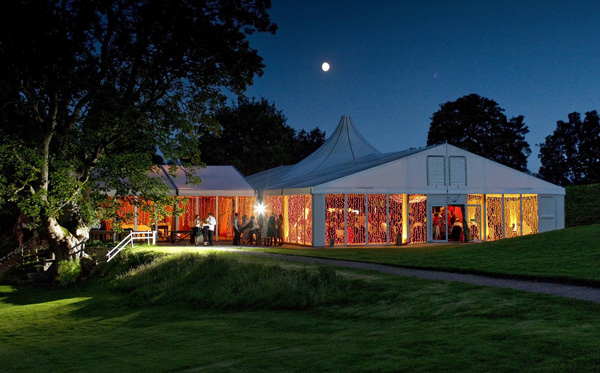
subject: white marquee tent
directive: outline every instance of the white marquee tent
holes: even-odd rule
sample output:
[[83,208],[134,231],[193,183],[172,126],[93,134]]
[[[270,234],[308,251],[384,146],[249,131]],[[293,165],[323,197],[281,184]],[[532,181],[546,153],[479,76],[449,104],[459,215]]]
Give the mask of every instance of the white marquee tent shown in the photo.
[[[274,197],[302,195],[311,196],[311,227],[307,230],[312,237],[304,243],[320,247],[335,241],[339,245],[374,243],[369,240],[369,231],[374,232],[372,212],[369,208],[369,200],[377,200],[381,210],[390,209],[390,197],[404,196],[402,236],[405,242],[410,241],[411,224],[424,226],[422,241],[450,240],[450,231],[445,231],[442,239],[435,236],[436,228],[435,218],[438,213],[448,218],[456,206],[461,206],[460,213],[464,223],[477,232],[480,240],[497,239],[564,228],[564,188],[560,187],[448,144],[390,153],[380,153],[360,135],[349,116],[344,115],[331,137],[315,152],[295,165],[278,167],[247,177],[249,184],[257,190],[259,197],[274,201]],[[378,243],[393,243],[396,239],[390,230],[391,218],[389,210],[384,218],[378,217],[385,232],[378,232]],[[336,220],[338,236],[333,238],[328,229],[333,223],[330,219],[333,197],[339,199],[337,209],[342,215]],[[349,209],[364,215],[363,220],[357,220],[354,237],[350,237]],[[416,210],[410,200],[411,196],[422,196],[423,206],[417,219]],[[357,198],[366,205],[350,208],[348,204]],[[358,233],[362,236],[359,242],[352,242]]]

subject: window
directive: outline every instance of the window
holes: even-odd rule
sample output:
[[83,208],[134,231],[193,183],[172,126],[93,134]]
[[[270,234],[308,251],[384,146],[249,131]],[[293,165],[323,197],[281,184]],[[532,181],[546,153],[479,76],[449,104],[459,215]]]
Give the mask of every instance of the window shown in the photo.
[[427,186],[438,185],[446,185],[445,178],[445,160],[443,156],[427,156]]
[[466,160],[466,157],[460,156],[449,156],[450,178],[450,185],[465,186],[467,185]]

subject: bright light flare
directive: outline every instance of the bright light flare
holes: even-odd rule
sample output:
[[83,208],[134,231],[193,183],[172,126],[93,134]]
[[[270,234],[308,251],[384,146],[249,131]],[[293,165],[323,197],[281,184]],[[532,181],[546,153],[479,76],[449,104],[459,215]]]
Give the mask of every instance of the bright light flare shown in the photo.
[[264,213],[266,210],[266,208],[264,204],[260,204],[260,203],[256,205],[255,208],[258,214],[264,214]]

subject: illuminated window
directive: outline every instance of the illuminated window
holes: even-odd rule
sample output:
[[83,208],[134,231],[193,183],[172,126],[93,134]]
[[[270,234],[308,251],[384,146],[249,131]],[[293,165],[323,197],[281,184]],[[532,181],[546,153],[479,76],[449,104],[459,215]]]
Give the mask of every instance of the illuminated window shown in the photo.
[[483,194],[468,194],[467,221],[469,229],[469,233],[470,239],[475,240],[482,240],[483,238],[482,212],[483,212]]
[[227,196],[219,196],[218,199],[218,211],[216,216],[218,223],[218,235],[224,237],[233,237],[233,227],[232,223],[234,215],[235,209],[235,197]]
[[517,237],[521,235],[521,202],[519,194],[504,194],[504,238],[508,238]]
[[265,208],[265,214],[269,217],[271,213],[275,213],[276,219],[280,214],[283,215],[283,196],[265,196],[263,201]]
[[493,241],[498,240],[503,238],[503,231],[502,222],[503,218],[502,213],[502,194],[496,194],[494,195],[486,195],[486,214],[487,236],[487,241]]
[[303,225],[304,229],[304,237],[302,243],[306,245],[312,245],[312,195],[304,195]]
[[302,244],[312,244],[312,231],[311,227],[312,223],[312,196],[308,195],[294,195],[290,196],[284,196],[284,211],[288,215],[284,214],[284,239],[286,242]]
[[403,217],[404,199],[405,195],[401,194],[393,194],[389,196],[389,228],[390,240],[395,240],[398,235],[402,236],[402,242],[406,242],[407,237],[404,235],[403,222]]
[[[178,230],[184,231],[189,230],[193,227],[194,220],[196,213],[196,197],[178,197]],[[212,213],[215,214],[214,208]],[[200,219],[204,216],[200,215]]]
[[534,234],[538,233],[538,196],[530,194],[522,194],[523,214],[523,235],[527,235]]
[[326,197],[326,243],[329,244],[330,240],[333,239],[335,245],[342,245],[345,243],[344,234],[345,214],[344,216],[344,194],[328,194]]
[[364,194],[347,194],[347,210],[348,228],[347,232],[348,238],[348,244],[366,244],[366,198]]
[[378,244],[383,244],[387,243],[387,219],[386,196],[385,194],[368,194],[368,239],[369,243]]
[[242,218],[245,214],[249,220],[253,213],[255,202],[255,198],[253,197],[238,197],[237,201],[238,205],[236,210],[241,218]]
[[410,240],[411,243],[419,243],[426,242],[427,238],[426,231],[427,199],[425,195],[409,195],[409,218]]

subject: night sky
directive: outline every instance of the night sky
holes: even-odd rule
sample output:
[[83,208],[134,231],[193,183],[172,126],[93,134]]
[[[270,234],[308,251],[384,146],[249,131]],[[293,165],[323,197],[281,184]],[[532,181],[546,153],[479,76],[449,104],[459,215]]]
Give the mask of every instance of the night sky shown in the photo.
[[[349,114],[364,137],[382,153],[425,146],[431,117],[441,104],[474,93],[496,101],[508,118],[522,114],[530,132],[526,138],[533,151],[527,162],[532,173],[539,170],[538,144],[554,131],[557,120],[567,120],[568,113],[600,110],[600,1],[403,1],[273,0],[271,19],[280,26],[276,35],[265,34],[250,36],[251,44],[265,60],[264,73],[246,93],[251,97],[265,97],[283,111],[291,128],[308,130],[318,127],[330,136],[343,114]],[[328,72],[321,71],[321,64],[326,61],[332,66]]]

